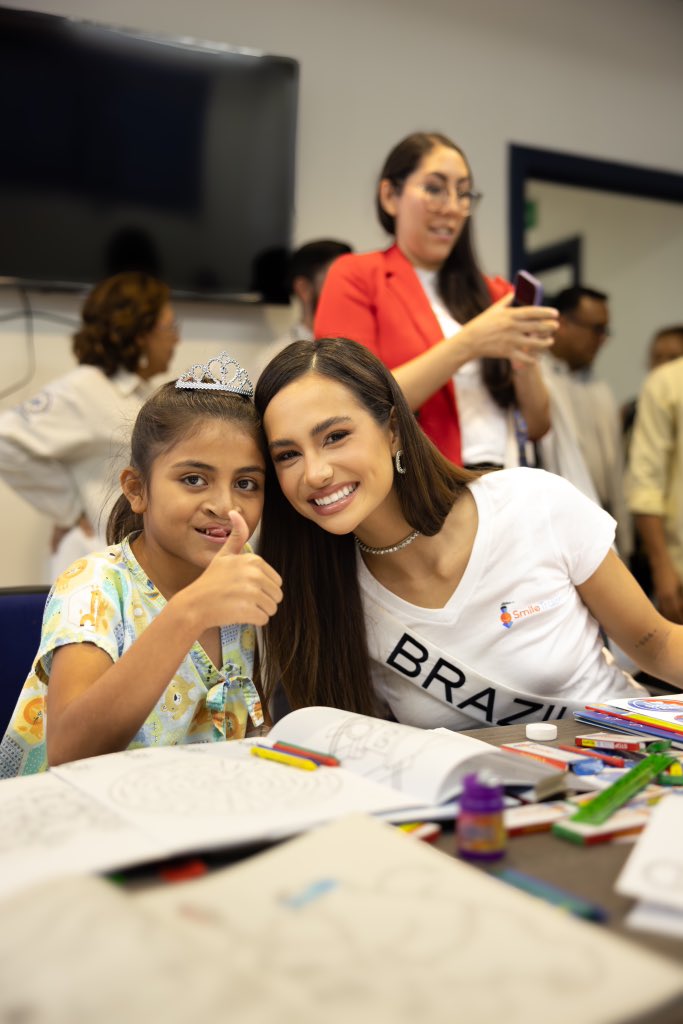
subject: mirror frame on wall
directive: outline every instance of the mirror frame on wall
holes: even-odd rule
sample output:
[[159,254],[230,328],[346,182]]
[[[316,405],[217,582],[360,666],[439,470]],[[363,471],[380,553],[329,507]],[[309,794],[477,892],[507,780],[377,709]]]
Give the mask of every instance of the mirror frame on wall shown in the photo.
[[[683,175],[634,165],[577,156],[574,154],[510,144],[508,165],[509,237],[509,278],[520,268],[534,269],[530,264],[534,262],[525,245],[525,191],[527,180],[532,179],[666,201],[683,203]],[[580,260],[578,255],[574,271],[580,278]]]

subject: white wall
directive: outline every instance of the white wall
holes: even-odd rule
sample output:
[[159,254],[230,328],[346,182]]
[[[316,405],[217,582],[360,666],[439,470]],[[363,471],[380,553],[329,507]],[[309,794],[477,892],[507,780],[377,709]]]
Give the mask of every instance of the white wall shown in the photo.
[[683,279],[683,205],[537,181],[527,184],[526,197],[537,204],[538,225],[526,233],[526,245],[531,251],[578,234],[582,236],[582,282],[609,294],[612,338],[602,348],[595,364],[595,375],[610,383],[620,404],[639,392],[646,368],[647,352],[652,336],[660,327],[683,322],[681,283]]
[[[301,63],[296,242],[323,235],[345,238],[359,248],[370,248],[383,241],[372,210],[373,181],[386,152],[400,137],[417,128],[434,128],[452,136],[466,150],[485,200],[476,218],[483,267],[491,273],[507,273],[507,147],[511,142],[683,172],[683,145],[679,126],[683,83],[680,55],[683,7],[678,0],[526,0],[420,0],[195,0],[190,4],[164,0],[75,0],[49,3],[13,1],[13,6],[139,29],[183,35],[257,48],[298,59]],[[184,339],[175,364],[178,368],[224,343],[250,367],[257,365],[259,351],[282,327],[282,311],[187,305],[180,308]],[[0,585],[34,581],[40,575],[46,548],[47,525],[4,489],[0,489],[0,511],[5,528],[0,539]],[[67,338],[48,324],[38,323],[38,369],[32,389],[72,365]],[[23,341],[16,324],[0,325],[0,383],[11,378]],[[76,312],[77,302],[60,297],[38,296],[36,304]]]

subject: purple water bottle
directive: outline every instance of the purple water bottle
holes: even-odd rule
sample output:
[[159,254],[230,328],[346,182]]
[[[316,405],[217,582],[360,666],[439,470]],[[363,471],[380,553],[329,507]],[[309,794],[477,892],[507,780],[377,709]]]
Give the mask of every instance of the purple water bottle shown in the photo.
[[506,844],[506,834],[503,819],[504,797],[503,787],[497,778],[486,772],[477,772],[465,776],[463,780],[463,789],[459,801],[459,811],[456,824],[457,852],[462,858],[481,860],[493,860],[504,856]]

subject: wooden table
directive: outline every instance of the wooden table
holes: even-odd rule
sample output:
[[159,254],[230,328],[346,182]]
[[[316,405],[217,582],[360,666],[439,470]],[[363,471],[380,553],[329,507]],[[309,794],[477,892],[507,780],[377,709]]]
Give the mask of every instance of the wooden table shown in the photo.
[[[636,901],[616,893],[613,885],[633,846],[631,842],[615,841],[589,846],[582,846],[559,838],[547,832],[509,838],[506,856],[496,865],[514,868],[564,889],[604,908],[608,914],[607,922],[597,927],[606,927],[628,940],[683,962],[683,943],[679,940],[647,932],[628,929],[623,920]],[[468,734],[497,745],[525,739],[524,725],[512,725],[476,730]],[[544,745],[551,748],[559,742],[573,743],[576,735],[595,730],[590,726],[572,720],[558,722],[558,740]],[[444,830],[437,843],[439,848],[453,856],[455,849],[453,830]],[[490,870],[489,866],[477,865],[483,870]]]

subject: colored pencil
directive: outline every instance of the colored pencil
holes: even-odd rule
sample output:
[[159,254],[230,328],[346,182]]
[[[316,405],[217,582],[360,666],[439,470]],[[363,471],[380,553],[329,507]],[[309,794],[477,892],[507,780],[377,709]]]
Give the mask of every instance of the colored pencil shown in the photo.
[[340,766],[340,760],[330,754],[323,753],[301,746],[284,741],[276,741],[273,745],[273,749],[281,750],[286,753],[290,753],[298,756],[305,757],[321,765],[332,767],[336,767]]
[[[562,744],[558,744],[559,749],[580,754],[585,757],[594,757],[613,767],[625,767],[626,763],[625,759],[619,756],[603,754],[590,747],[581,747]],[[586,754],[589,749],[590,753]]]
[[273,761],[297,768],[307,770],[317,770],[320,765],[308,758],[300,757],[277,750],[269,746],[255,745],[251,747],[251,754],[264,759]]

